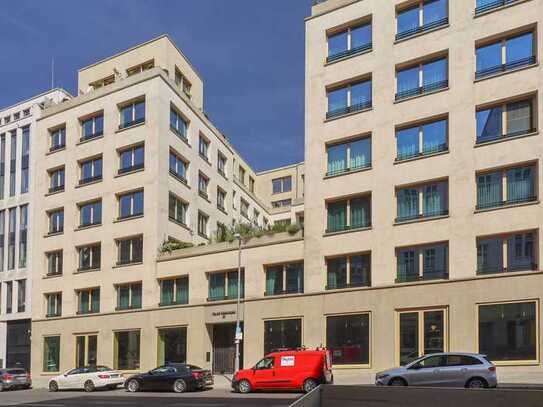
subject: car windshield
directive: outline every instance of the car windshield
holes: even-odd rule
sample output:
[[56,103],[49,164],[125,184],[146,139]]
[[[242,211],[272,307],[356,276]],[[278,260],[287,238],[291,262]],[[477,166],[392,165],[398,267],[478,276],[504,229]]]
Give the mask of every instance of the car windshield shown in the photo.
[[254,369],[259,370],[266,369],[270,369],[273,367],[273,363],[274,361],[273,357],[268,357],[261,360],[255,365]]

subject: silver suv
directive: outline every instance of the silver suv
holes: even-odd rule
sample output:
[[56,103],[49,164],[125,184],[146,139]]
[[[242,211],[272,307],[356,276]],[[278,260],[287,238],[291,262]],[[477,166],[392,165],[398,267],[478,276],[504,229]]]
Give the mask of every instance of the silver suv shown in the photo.
[[391,369],[376,374],[375,385],[404,386],[427,386],[481,388],[496,387],[497,381],[496,368],[485,355],[468,353],[437,353],[421,357],[403,367]]

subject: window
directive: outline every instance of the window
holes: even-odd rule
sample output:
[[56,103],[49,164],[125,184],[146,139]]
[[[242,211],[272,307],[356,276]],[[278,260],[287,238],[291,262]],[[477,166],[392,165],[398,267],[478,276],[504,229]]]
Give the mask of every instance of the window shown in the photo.
[[240,198],[240,209],[241,215],[247,219],[249,218],[248,211],[249,213],[249,203],[242,198]]
[[63,191],[65,187],[65,169],[66,168],[62,167],[57,169],[49,171],[50,183],[49,193],[60,192],[58,191]]
[[49,337],[44,337],[43,365],[43,372],[60,372],[60,336],[51,336]]
[[19,268],[25,268],[27,265],[27,260],[28,238],[28,204],[20,206],[20,214],[19,237]]
[[519,136],[535,132],[535,123],[533,99],[519,101],[502,104],[498,104],[490,107],[477,110],[476,114],[477,130],[477,144],[510,137]]
[[476,6],[475,15],[479,15],[497,8],[499,8],[512,3],[514,3],[518,0],[476,0]]
[[256,227],[258,227],[259,223],[260,213],[256,208],[253,208],[253,225]]
[[424,0],[413,6],[410,5],[407,9],[399,10],[396,17],[397,23],[397,29],[396,40],[400,40],[414,35],[423,32],[448,24],[448,0]]
[[249,191],[252,193],[254,193],[255,184],[255,180],[250,176],[249,177]]
[[142,145],[130,147],[119,152],[120,160],[120,165],[118,173],[122,174],[138,170],[144,168],[144,146]]
[[[208,301],[212,301],[233,299],[237,299],[238,287],[238,271],[236,271],[213,273],[208,274],[209,290],[209,296]],[[244,298],[244,271],[242,268],[240,275],[241,275],[240,284],[241,289],[240,292],[240,298]]]
[[366,312],[365,314],[334,316],[328,316],[326,319],[326,346],[331,352],[333,365],[370,365],[370,316]]
[[485,77],[525,66],[535,64],[536,60],[535,53],[534,32],[529,32],[509,37],[505,37],[500,40],[480,46],[476,48],[476,58],[477,62],[476,73],[476,80]]
[[30,108],[26,109],[24,109],[23,112],[23,116],[26,117],[30,115]]
[[371,196],[363,196],[361,197],[356,197],[339,201],[329,202],[327,204],[327,226],[326,233],[332,233],[350,230],[371,227]]
[[15,114],[14,112],[13,118],[14,116],[14,120],[16,120],[20,119],[20,112],[16,112]]
[[209,141],[201,135],[199,137],[199,155],[207,161],[209,161],[208,153],[209,147]]
[[116,286],[117,298],[117,303],[116,310],[120,310],[139,309],[142,307],[142,285],[141,281],[136,283],[123,284]]
[[79,184],[82,185],[96,181],[101,180],[102,178],[102,156],[83,161],[80,164],[80,179]]
[[199,171],[198,182],[198,186],[199,194],[205,198],[207,199],[208,197],[208,192],[209,178],[204,174],[200,172]]
[[89,83],[89,86],[93,86],[91,87],[95,90],[105,86],[107,86],[114,83],[115,81],[115,75],[111,75],[107,77],[91,83]]
[[138,216],[142,216],[144,212],[144,190],[136,191],[120,195],[118,196],[119,204],[119,219],[125,219]]
[[198,214],[198,234],[202,237],[207,238],[208,234],[208,223],[209,217],[205,214],[199,211]]
[[448,345],[447,341],[448,335],[447,330],[448,328],[447,309],[430,309],[432,310],[408,311],[403,311],[399,312],[398,325],[399,340],[397,342],[399,346],[397,357],[400,365],[404,366],[421,356],[434,353],[448,352]]
[[51,152],[59,150],[64,148],[66,144],[66,127],[64,126],[50,131],[50,146],[49,151]]
[[187,136],[188,122],[182,117],[179,112],[172,107],[170,109],[170,126],[171,130],[183,139],[187,141]]
[[17,312],[22,313],[20,312],[25,312],[26,306],[26,280],[22,279],[23,280],[17,280],[17,290],[18,294],[17,299]]
[[479,353],[483,353],[494,362],[537,361],[538,321],[538,314],[539,304],[533,300],[532,302],[524,302],[478,305],[478,311]]
[[45,294],[46,303],[47,309],[46,313],[46,317],[50,318],[51,317],[57,317],[62,315],[62,293],[60,292]]
[[443,89],[448,87],[448,60],[446,56],[442,58],[437,59],[399,70],[396,73],[397,86],[396,101],[397,101]]
[[448,279],[448,243],[439,243],[430,245],[402,248],[396,250],[397,264],[397,275],[396,282],[399,283],[423,280],[444,279]]
[[302,319],[286,319],[284,320],[272,320],[264,321],[264,354],[266,355],[272,352],[278,351],[282,349],[300,349],[302,345]]
[[5,163],[6,157],[6,141],[5,134],[0,135],[0,199],[4,199],[5,177],[6,161]]
[[5,261],[5,236],[6,230],[5,232],[6,210],[1,210],[0,213],[0,272],[4,271]]
[[397,155],[396,162],[418,157],[429,155],[448,150],[448,119],[440,119],[442,120],[433,121],[414,126],[396,129]]
[[364,138],[327,146],[327,176],[339,175],[350,171],[354,171],[365,168],[369,168],[371,165],[371,137],[366,137]]
[[499,207],[514,204],[533,201],[537,200],[536,192],[535,177],[536,168],[532,166],[518,167],[492,172],[477,174],[477,209],[482,209]]
[[244,168],[241,166],[239,166],[238,176],[238,180],[243,184],[245,185],[245,176],[246,172]]
[[218,154],[217,161],[217,169],[220,174],[226,177],[226,173],[227,159],[223,154],[219,152]]
[[159,280],[160,288],[160,306],[164,306],[180,304],[188,304],[189,282],[188,276],[187,276],[170,279]]
[[17,208],[15,207],[9,209],[8,214],[9,225],[8,228],[8,262],[7,269],[12,271],[15,267],[15,254],[16,232],[16,212]]
[[46,253],[47,263],[47,275],[49,276],[58,275],[62,275],[63,269],[63,250],[58,250],[52,252]]
[[140,330],[135,331],[130,331],[114,332],[114,368],[120,370],[136,370],[140,368]]
[[273,194],[283,193],[286,192],[290,192],[292,189],[292,179],[291,175],[286,177],[278,178],[272,180],[272,190]]
[[188,79],[181,73],[177,67],[175,69],[175,82],[182,90],[189,99],[191,96],[191,89],[192,85]]
[[100,269],[101,265],[101,243],[89,245],[78,247],[79,264],[78,271],[80,272],[85,271],[96,270]]
[[5,283],[6,285],[6,311],[7,315],[12,313],[13,295],[13,281],[9,281]]
[[304,287],[304,271],[303,262],[298,263],[294,263],[270,266],[265,268],[266,276],[266,288],[265,295],[269,296],[285,294],[303,293]]
[[286,200],[282,200],[274,201],[272,203],[272,207],[275,208],[286,207],[291,206],[292,202],[292,200],[290,199],[284,199]]
[[372,82],[371,79],[350,83],[349,85],[338,88],[327,90],[328,107],[328,111],[326,116],[328,119],[344,115],[350,113],[371,108],[372,106]]
[[117,265],[124,265],[136,263],[141,263],[143,260],[143,238],[144,237],[140,236],[130,238],[120,239],[117,242],[118,252],[118,256]]
[[15,195],[16,185],[16,169],[17,147],[17,134],[16,130],[11,132],[10,155],[10,175],[9,196],[11,197]]
[[187,347],[187,327],[173,327],[171,328],[162,328],[158,329],[158,360],[157,362],[159,366],[168,364],[169,363],[186,363]]
[[102,204],[101,200],[83,204],[79,204],[80,218],[80,223],[79,227],[85,227],[99,225],[102,223]]
[[120,107],[121,117],[119,129],[127,128],[128,127],[145,122],[145,100],[140,100]]
[[226,192],[219,187],[217,187],[217,208],[218,208],[224,212],[225,210],[226,212]]
[[104,119],[103,114],[100,114],[87,119],[82,120],[81,124],[82,128],[82,135],[80,141],[84,141],[92,139],[103,135],[104,125]]
[[417,185],[410,187],[400,188],[396,190],[397,208],[397,215],[396,222],[398,223],[420,219],[448,215],[448,180],[446,181],[439,181],[421,185]]
[[362,24],[353,26],[339,32],[336,32],[328,35],[328,53],[327,62],[332,62],[348,56],[351,56],[372,49],[372,22],[367,22]]
[[150,60],[143,63],[130,68],[126,70],[127,74],[128,77],[137,74],[144,72],[146,70],[152,69],[155,65],[154,64],[154,60]]
[[371,254],[358,254],[354,255],[330,258],[326,259],[327,269],[327,290],[335,289],[339,289],[351,287],[367,287],[371,286]]
[[490,274],[504,272],[508,272],[537,270],[536,258],[537,248],[537,234],[533,232],[517,233],[502,236],[486,237],[477,238],[477,274]]
[[21,193],[27,193],[29,189],[29,165],[30,143],[30,128],[31,127],[27,126],[22,128],[21,167]]
[[169,158],[169,168],[170,174],[174,176],[177,179],[181,181],[186,184],[187,182],[187,177],[188,163],[175,153],[172,151],[170,151]]
[[98,336],[94,334],[92,335],[79,335],[75,337],[76,341],[76,368],[82,368],[88,366],[96,366],[97,362],[97,340]]
[[85,289],[76,291],[77,301],[77,314],[85,314],[96,313],[100,312],[100,288],[93,288],[91,289]]
[[173,221],[181,224],[186,225],[186,220],[188,207],[188,203],[182,200],[172,193],[169,193],[169,219]]
[[8,115],[9,116],[5,116],[4,119],[4,124],[6,124],[10,122],[11,121],[11,117]]

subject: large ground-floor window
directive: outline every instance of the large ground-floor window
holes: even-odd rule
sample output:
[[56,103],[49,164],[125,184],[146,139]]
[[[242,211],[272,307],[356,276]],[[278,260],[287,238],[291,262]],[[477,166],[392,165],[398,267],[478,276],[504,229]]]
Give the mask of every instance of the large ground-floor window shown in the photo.
[[97,335],[84,335],[76,336],[76,367],[95,366],[97,363]]
[[140,330],[135,330],[133,331],[125,331],[115,332],[114,351],[115,349],[114,358],[114,368],[122,370],[135,370],[140,368]]
[[56,372],[60,371],[60,336],[50,336],[44,338],[43,368],[43,372]]
[[302,344],[302,319],[286,319],[284,320],[272,320],[264,321],[264,355],[278,349],[293,349],[300,348]]
[[491,360],[496,362],[519,361],[537,361],[538,302],[534,301],[521,302],[479,305],[478,309],[479,327],[479,352],[485,354]]
[[370,357],[370,316],[368,312],[363,314],[332,316],[328,316],[326,320],[326,332],[327,348],[332,352],[332,365],[369,365]]
[[425,310],[401,311],[398,318],[399,346],[398,352],[400,365],[405,365],[421,356],[433,353],[444,352],[448,350],[447,331],[447,309],[427,309]]
[[164,328],[158,329],[158,365],[175,362],[180,363],[186,363],[187,347],[187,327],[173,327],[171,328]]

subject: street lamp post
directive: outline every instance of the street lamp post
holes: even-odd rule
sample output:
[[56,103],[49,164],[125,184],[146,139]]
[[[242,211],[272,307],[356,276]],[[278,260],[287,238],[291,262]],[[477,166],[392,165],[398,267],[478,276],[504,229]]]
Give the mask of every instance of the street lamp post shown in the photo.
[[235,236],[238,240],[238,259],[237,282],[237,293],[236,316],[236,320],[235,343],[235,372],[238,372],[240,368],[240,343],[242,339],[242,333],[240,323],[240,313],[241,291],[241,247],[242,241],[241,234],[237,233]]

